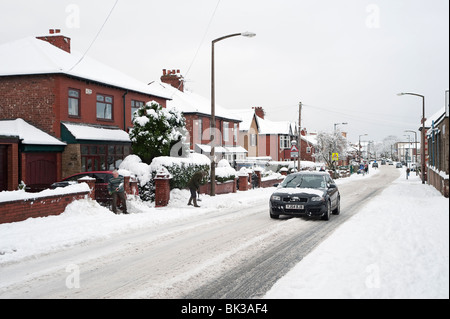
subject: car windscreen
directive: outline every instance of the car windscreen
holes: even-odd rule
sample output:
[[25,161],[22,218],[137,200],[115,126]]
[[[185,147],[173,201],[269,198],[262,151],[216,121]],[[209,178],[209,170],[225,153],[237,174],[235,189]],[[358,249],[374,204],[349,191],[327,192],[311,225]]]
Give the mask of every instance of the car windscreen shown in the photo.
[[308,175],[291,175],[287,177],[286,178],[281,185],[281,187],[286,188],[325,188],[326,184],[323,177],[322,176]]

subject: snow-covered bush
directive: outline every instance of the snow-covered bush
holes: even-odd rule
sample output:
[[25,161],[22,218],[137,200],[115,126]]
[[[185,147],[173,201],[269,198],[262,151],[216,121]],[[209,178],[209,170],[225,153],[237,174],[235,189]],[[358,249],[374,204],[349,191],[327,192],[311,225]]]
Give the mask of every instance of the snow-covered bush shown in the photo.
[[216,169],[215,168],[216,181],[221,182],[221,183],[235,179],[237,174],[235,170],[230,165],[226,159],[223,159],[219,161],[219,162]]
[[133,153],[137,155],[146,163],[151,163],[152,159],[159,156],[166,156],[171,155],[175,146],[181,154],[176,154],[182,156],[187,154],[187,147],[184,141],[187,131],[185,127],[185,119],[181,112],[173,108],[169,109],[164,108],[154,100],[146,104],[137,110],[134,117],[133,122],[134,127],[130,131],[130,138],[133,143],[132,145]]
[[144,201],[154,201],[155,195],[155,187],[154,178],[159,170],[164,169],[168,171],[171,176],[170,185],[171,189],[177,188],[181,189],[185,188],[189,180],[196,171],[200,170],[209,171],[210,169],[210,161],[208,157],[200,154],[192,153],[187,158],[163,156],[154,158],[150,165],[143,163],[139,156],[135,155],[131,155],[127,156],[118,169],[129,171],[132,175],[138,179],[139,183],[138,182],[140,198]]

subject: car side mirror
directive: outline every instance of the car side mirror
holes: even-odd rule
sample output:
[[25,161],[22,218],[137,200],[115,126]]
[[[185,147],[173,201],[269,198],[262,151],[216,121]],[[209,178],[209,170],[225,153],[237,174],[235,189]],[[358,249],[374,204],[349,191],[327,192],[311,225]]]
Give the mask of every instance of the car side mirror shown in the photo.
[[328,188],[336,188],[338,187],[334,184],[328,184]]

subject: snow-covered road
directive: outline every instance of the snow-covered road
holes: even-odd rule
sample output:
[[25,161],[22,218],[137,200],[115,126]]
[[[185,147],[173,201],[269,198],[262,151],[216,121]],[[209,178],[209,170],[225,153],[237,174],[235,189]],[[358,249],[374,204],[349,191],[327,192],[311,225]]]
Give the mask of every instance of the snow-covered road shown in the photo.
[[[387,168],[368,178],[339,186],[342,196],[341,215],[332,217],[329,222],[305,218],[284,218],[272,221],[268,216],[268,197],[271,192],[270,188],[252,191],[254,197],[243,201],[238,205],[229,203],[218,209],[202,208],[198,210],[193,209],[189,219],[177,219],[157,225],[138,227],[126,232],[76,245],[62,251],[25,259],[18,263],[6,263],[1,266],[2,280],[0,287],[0,298],[255,298],[262,297],[268,289],[325,238],[352,216],[367,202],[399,176],[398,170]],[[208,206],[212,198],[205,198],[204,205]],[[94,233],[97,226],[100,231],[103,225],[92,225]],[[124,219],[130,216],[119,216]]]

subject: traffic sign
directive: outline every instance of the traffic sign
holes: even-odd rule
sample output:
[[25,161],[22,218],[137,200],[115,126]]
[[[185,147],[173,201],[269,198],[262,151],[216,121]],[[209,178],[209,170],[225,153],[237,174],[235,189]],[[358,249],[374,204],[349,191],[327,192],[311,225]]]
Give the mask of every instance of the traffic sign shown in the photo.
[[291,158],[298,158],[299,156],[299,151],[297,147],[295,146],[297,145],[292,145],[290,152],[291,150]]

